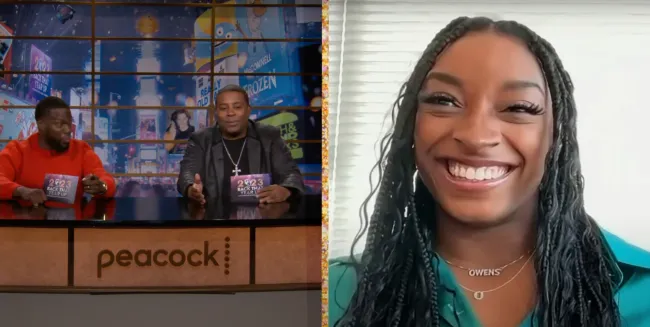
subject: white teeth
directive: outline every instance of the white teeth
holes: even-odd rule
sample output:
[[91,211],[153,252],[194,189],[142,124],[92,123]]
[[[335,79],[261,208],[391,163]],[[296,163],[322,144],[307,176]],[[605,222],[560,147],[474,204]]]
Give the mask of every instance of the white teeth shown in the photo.
[[474,178],[475,179],[479,180],[483,180],[485,176],[486,167],[481,167],[481,168],[477,168],[476,171]]
[[477,181],[497,179],[500,178],[508,172],[508,167],[504,166],[477,167],[467,166],[454,161],[448,161],[448,170],[452,176]]

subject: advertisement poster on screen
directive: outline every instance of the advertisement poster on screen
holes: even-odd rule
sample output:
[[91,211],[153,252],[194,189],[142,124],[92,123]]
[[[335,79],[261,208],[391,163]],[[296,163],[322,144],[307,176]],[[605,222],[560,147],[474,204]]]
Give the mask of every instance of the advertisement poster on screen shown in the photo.
[[[241,42],[239,46],[239,55],[238,62],[240,67],[239,71],[245,73],[279,73],[292,71],[291,64],[299,61],[295,49],[295,44],[290,42],[253,42]],[[240,84],[248,93],[253,106],[290,106],[301,105],[302,93],[300,86],[300,78],[291,76],[240,76]],[[244,38],[258,39],[263,38],[284,38],[288,27],[287,22],[284,18],[283,8],[273,7],[237,7],[238,25]],[[255,113],[258,119],[262,117],[264,112]]]
[[50,95],[51,87],[51,75],[44,73],[52,71],[52,59],[42,51],[33,45],[32,44],[30,55],[30,66],[32,71],[37,72],[29,75],[29,90],[27,98],[35,101],[36,102]]
[[138,128],[136,131],[137,138],[141,140],[153,140],[158,139],[158,112],[150,110],[139,110],[142,112],[138,112]]
[[197,76],[195,82],[196,80],[196,88],[197,106],[204,107],[210,105],[210,82],[208,76]]
[[[214,43],[214,61],[211,59],[212,51],[210,42],[195,42],[195,48],[194,52],[195,60],[195,71],[201,73],[210,73],[212,68],[215,73],[239,73],[238,54],[238,42],[223,40],[219,40]],[[211,20],[212,10],[208,10],[195,21],[194,29],[195,37],[200,38],[211,38],[211,29],[215,29],[214,30],[215,38],[221,39],[236,38],[242,38],[236,27],[237,23],[235,7],[221,7],[215,16],[214,26],[211,28]],[[208,76],[199,76],[196,80],[196,88],[197,106],[208,106],[210,103],[210,92],[211,84]],[[212,91],[214,95],[225,85],[233,84],[238,85],[240,79],[236,76],[214,76]],[[235,4],[235,1],[227,1],[226,4]],[[214,62],[214,67],[209,66]]]
[[[5,71],[11,70],[12,51],[13,39],[3,38],[3,36],[14,36],[13,30],[3,23],[0,23],[0,64]],[[3,78],[2,77],[2,82],[9,84],[11,81],[11,74],[5,74]]]
[[[219,40],[212,45],[209,42],[194,42],[194,58],[195,68],[197,72],[210,72],[210,67],[212,50],[212,46],[214,47],[214,60],[217,61],[224,58],[232,56],[236,57],[238,52],[237,47],[237,42],[225,40],[232,38],[242,38],[241,33],[239,33],[236,25],[237,21],[235,14],[235,7],[224,6],[218,8],[218,13],[215,13],[214,21],[214,25],[211,27],[212,15],[212,10],[207,10],[200,16],[196,20],[194,24],[194,34],[195,38],[210,39],[212,35],[212,30],[214,30],[214,37]],[[236,4],[236,1],[221,1],[225,4]]]
[[[91,119],[91,109],[77,109],[75,108],[71,110],[73,121],[72,135],[74,139],[79,139],[88,140],[92,137],[90,129]],[[69,93],[70,97],[69,104],[71,106],[80,106],[87,105],[84,100],[84,94],[79,90],[75,89],[71,89]],[[107,137],[102,139],[109,139]]]
[[[237,42],[225,40],[220,40],[214,43],[214,73],[268,73],[292,71],[290,64],[299,61],[292,42]],[[284,17],[284,9],[275,7],[223,7],[215,17],[214,30],[215,37],[220,39],[239,38],[283,38],[287,36],[287,22]],[[225,85],[234,84],[242,86],[248,92],[252,106],[290,106],[303,104],[300,77],[256,76],[215,76],[213,89],[214,95]],[[209,42],[194,42],[195,72],[210,73],[211,51]],[[196,38],[210,38],[210,11],[209,9],[195,21],[194,32]],[[202,77],[196,79],[197,87],[197,105],[202,106],[209,104],[209,79]],[[258,119],[274,111],[255,111],[251,118]],[[281,2],[269,0],[269,4]],[[225,3],[236,3],[236,1],[229,1]]]
[[[0,110],[0,139],[22,140],[28,137],[32,134],[38,131],[34,116],[34,109],[12,108],[2,107]],[[30,104],[19,99],[3,91],[0,91],[0,103],[7,105],[14,105],[25,106]]]
[[[238,56],[229,56],[231,57],[222,58],[215,62],[214,71],[216,73],[239,73],[238,60]],[[228,85],[239,85],[240,76],[215,76],[213,81],[214,85],[214,98],[216,103],[216,97],[218,92],[224,87]]]

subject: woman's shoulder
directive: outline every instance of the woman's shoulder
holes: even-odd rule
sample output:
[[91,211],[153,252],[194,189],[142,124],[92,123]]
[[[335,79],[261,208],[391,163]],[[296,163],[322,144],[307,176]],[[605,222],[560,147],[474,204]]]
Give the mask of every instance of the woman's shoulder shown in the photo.
[[606,242],[619,265],[625,265],[640,273],[646,274],[650,274],[650,252],[628,242],[622,238],[606,230],[602,230],[603,235]]
[[328,314],[329,326],[331,326],[342,317],[357,287],[357,278],[356,271],[351,259],[348,257],[341,257],[329,260],[328,287]]
[[650,252],[627,242],[622,238],[607,231],[602,231],[607,243],[613,254],[622,274],[622,279],[619,284],[619,288],[617,294],[617,300],[622,319],[630,326],[650,326],[650,301],[647,300],[650,292]]

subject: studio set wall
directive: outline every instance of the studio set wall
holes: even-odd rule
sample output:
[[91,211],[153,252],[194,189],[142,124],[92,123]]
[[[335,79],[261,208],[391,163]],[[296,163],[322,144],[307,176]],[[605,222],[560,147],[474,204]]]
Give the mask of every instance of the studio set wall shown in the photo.
[[319,1],[280,0],[270,1],[235,0],[225,1],[196,0],[107,2],[103,0],[82,2],[34,1],[0,5],[0,65],[0,149],[9,141],[24,139],[36,132],[33,106],[42,98],[52,95],[60,97],[72,106],[74,138],[84,140],[93,146],[108,171],[114,174],[118,182],[118,197],[176,196],[176,178],[186,142],[192,132],[215,123],[213,111],[216,91],[228,84],[238,84],[248,91],[253,109],[251,119],[280,127],[285,140],[304,175],[310,192],[320,193],[321,156],[321,10]]

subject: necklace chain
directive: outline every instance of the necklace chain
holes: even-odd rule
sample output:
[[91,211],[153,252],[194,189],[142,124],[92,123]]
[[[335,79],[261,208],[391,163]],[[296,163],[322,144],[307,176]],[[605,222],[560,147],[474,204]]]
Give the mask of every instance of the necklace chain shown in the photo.
[[244,142],[240,151],[239,157],[237,161],[237,163],[235,163],[231,155],[225,142],[224,143],[224,147],[229,158],[231,162],[234,166],[234,170],[233,171],[237,177],[239,171],[238,170],[238,166],[242,157],[243,153],[247,140],[245,137]]
[[[506,268],[518,262],[523,259],[526,255],[531,253],[533,251],[529,251],[523,254],[516,259],[500,267],[496,268],[481,269],[477,268],[468,268],[452,262],[444,258],[443,259],[446,263],[457,268],[467,271],[469,275],[473,277],[480,276],[497,276]],[[488,271],[488,274],[482,274],[481,271]]]
[[490,293],[501,289],[506,286],[518,277],[533,257],[534,255],[534,250],[528,258],[516,273],[505,282],[499,286],[491,289],[485,290],[475,290],[467,287],[459,283],[458,285],[465,290],[473,293],[473,297],[477,300],[482,300],[486,293]]

